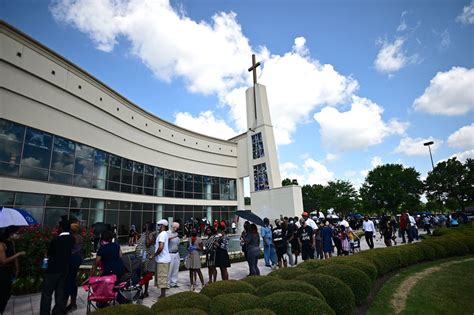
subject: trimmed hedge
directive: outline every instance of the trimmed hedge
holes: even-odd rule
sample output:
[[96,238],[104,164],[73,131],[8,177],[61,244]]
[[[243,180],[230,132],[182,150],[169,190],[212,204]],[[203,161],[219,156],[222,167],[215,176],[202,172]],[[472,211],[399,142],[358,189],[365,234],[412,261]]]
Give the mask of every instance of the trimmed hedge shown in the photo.
[[357,256],[344,256],[328,260],[331,264],[341,264],[348,265],[357,269],[365,273],[373,282],[377,278],[378,274],[375,264],[368,260]]
[[328,265],[330,261],[334,260],[332,259],[328,260],[310,259],[308,260],[307,260],[298,265],[297,264],[297,268],[302,268],[307,270],[312,271],[324,266]]
[[422,252],[425,261],[426,260],[431,261],[437,259],[437,253],[435,247],[431,245],[426,242],[422,242],[418,244],[416,244],[417,246]]
[[249,276],[241,280],[252,285],[255,288],[257,288],[266,283],[273,281],[275,281],[275,279],[274,277],[262,276]]
[[[184,315],[182,314],[191,315],[208,315],[208,313],[200,309],[194,308],[180,308],[178,309],[174,309],[166,311],[161,311],[163,312],[156,313],[156,315]],[[122,315],[120,314],[115,314],[118,315]]]
[[275,270],[270,273],[269,276],[276,277],[287,280],[291,280],[294,279],[299,276],[310,273],[309,272],[309,271],[303,268],[282,268]]
[[263,298],[262,303],[264,307],[270,309],[278,315],[296,314],[301,315],[328,315],[335,314],[334,310],[331,307],[321,300],[305,293],[284,291],[282,292],[274,293]]
[[329,275],[323,274],[312,274],[298,277],[295,279],[303,281],[315,287],[323,294],[328,305],[334,310],[337,315],[350,315],[355,309],[355,298],[351,288],[339,279]]
[[210,314],[215,315],[232,315],[239,311],[244,310],[252,309],[258,307],[260,304],[260,298],[254,295],[247,293],[232,293],[230,294],[226,294],[220,295],[216,297],[211,300],[211,310]]
[[154,313],[151,309],[143,305],[131,304],[119,304],[121,305],[117,305],[100,309],[92,313],[95,315],[118,315],[116,314],[125,315],[153,315]]
[[389,272],[400,269],[400,255],[398,251],[388,251],[389,248],[380,248],[364,251],[357,255],[357,256],[370,261],[376,266],[377,270],[378,276],[381,276]]
[[324,295],[315,287],[303,281],[295,280],[275,280],[265,284],[261,286],[256,289],[256,295],[263,297],[267,296],[274,293],[283,291],[300,292],[305,293],[325,301]]
[[248,293],[253,294],[255,290],[252,285],[243,281],[231,280],[227,280],[225,281],[221,281],[212,283],[204,286],[200,293],[210,298],[216,297],[216,296],[224,294],[237,293]]
[[370,292],[372,283],[370,279],[366,274],[361,271],[348,265],[336,264],[331,265],[325,266],[317,269],[316,272],[326,274],[338,278],[349,286],[354,294],[355,300],[356,305],[360,305],[366,303],[368,296]]
[[202,294],[194,292],[181,292],[176,294],[169,296],[165,298],[161,298],[151,307],[152,313],[157,313],[176,309],[193,308],[201,309],[207,313],[210,309],[210,298]]
[[235,315],[276,315],[274,312],[268,309],[258,308],[259,309],[246,310],[239,312],[235,313]]

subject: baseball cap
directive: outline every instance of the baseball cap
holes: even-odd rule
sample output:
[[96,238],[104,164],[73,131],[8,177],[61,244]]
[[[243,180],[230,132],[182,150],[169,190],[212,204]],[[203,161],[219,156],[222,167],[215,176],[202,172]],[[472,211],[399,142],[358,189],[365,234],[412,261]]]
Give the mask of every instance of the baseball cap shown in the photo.
[[168,226],[168,221],[164,219],[160,220],[157,222],[157,225],[161,225]]
[[302,215],[304,218],[305,216],[308,217],[309,216],[307,212],[303,212]]

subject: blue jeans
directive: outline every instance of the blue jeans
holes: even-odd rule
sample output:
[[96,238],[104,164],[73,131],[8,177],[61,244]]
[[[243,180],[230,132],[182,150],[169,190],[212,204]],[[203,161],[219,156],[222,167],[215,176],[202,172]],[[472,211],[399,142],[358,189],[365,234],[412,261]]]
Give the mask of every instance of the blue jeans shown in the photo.
[[264,244],[264,255],[265,265],[269,266],[270,265],[276,265],[277,263],[277,259],[275,250],[273,244],[269,244],[269,245]]

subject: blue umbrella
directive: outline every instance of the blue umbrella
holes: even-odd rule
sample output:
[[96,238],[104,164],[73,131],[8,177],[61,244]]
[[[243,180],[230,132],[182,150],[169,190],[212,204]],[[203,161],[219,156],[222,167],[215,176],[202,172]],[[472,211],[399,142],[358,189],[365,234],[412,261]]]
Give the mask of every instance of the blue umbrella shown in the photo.
[[21,209],[17,209],[2,207],[0,210],[0,228],[11,226],[25,226],[34,224],[38,224],[34,217],[26,211]]

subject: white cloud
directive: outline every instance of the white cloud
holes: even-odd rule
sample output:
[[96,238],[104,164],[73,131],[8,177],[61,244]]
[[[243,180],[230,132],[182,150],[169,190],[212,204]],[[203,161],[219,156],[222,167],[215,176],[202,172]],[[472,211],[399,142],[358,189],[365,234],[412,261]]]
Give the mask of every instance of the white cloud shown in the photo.
[[459,152],[451,156],[451,158],[456,157],[458,161],[462,162],[463,164],[468,158],[473,159],[474,159],[474,149],[470,150],[468,150],[463,152]]
[[453,116],[456,115],[462,115],[474,109],[474,69],[468,69],[461,67],[455,67],[445,72],[438,72],[433,79],[431,79],[430,84],[425,90],[423,95],[414,100],[413,107],[418,110],[433,114]]
[[473,149],[474,149],[474,123],[470,124],[472,125],[468,125],[461,128],[449,136],[447,142],[450,147],[466,149],[466,150]]
[[219,119],[218,120],[210,110],[205,112],[201,112],[198,116],[194,117],[190,113],[186,112],[178,112],[175,116],[175,124],[184,128],[203,134],[224,139],[229,139],[238,134],[237,132],[227,125],[226,121]]
[[[267,87],[268,98],[276,142],[279,145],[292,143],[291,137],[296,129],[298,123],[304,122],[310,113],[319,106],[326,105],[335,105],[345,102],[358,87],[358,83],[353,79],[340,74],[329,64],[321,64],[316,60],[311,59],[308,49],[304,46],[306,40],[299,36],[295,41],[292,51],[282,55],[270,55],[269,51],[264,51],[260,58],[264,65],[258,80]],[[239,129],[243,130],[246,126],[245,88],[240,87],[233,90],[226,97],[224,102],[230,106],[232,115],[236,122]]]
[[382,158],[378,156],[374,156],[371,160],[371,164],[372,168],[375,168],[382,165],[383,164],[382,162]]
[[282,163],[280,166],[281,178],[297,179],[300,185],[311,184],[318,184],[325,185],[329,181],[334,180],[334,173],[328,170],[325,165],[311,158],[306,159],[301,167],[291,162]]
[[409,124],[393,120],[385,123],[382,118],[383,108],[368,99],[355,96],[353,95],[351,109],[345,112],[341,112],[335,108],[331,107],[326,107],[314,115],[314,119],[320,124],[320,131],[324,144],[329,147],[338,151],[344,151],[364,148],[381,143],[385,137],[394,134],[403,135]]
[[241,27],[237,22],[235,13],[216,13],[209,23],[202,21],[197,22],[172,7],[168,1],[138,0],[119,1],[111,0],[56,0],[51,7],[51,12],[57,21],[71,24],[91,38],[100,50],[111,52],[121,37],[126,38],[130,44],[132,53],[138,57],[161,80],[170,81],[176,76],[183,77],[190,91],[207,94],[222,92],[244,82],[247,77],[246,68],[251,51],[248,40],[242,33]]
[[447,29],[446,29],[439,34],[441,39],[440,44],[439,44],[441,49],[447,49],[450,45],[451,44],[450,35]]
[[471,3],[463,8],[463,11],[456,17],[456,21],[460,23],[468,25],[470,24],[474,24],[474,1],[471,1]]
[[407,56],[405,51],[403,50],[403,46],[405,42],[405,38],[397,38],[392,42],[385,40],[379,40],[379,44],[381,47],[374,62],[374,66],[379,72],[386,73],[392,73],[397,71],[401,69],[411,63],[415,63],[419,57],[416,54],[411,56]]
[[403,11],[401,15],[400,23],[398,27],[397,26],[397,31],[401,32],[406,30],[408,27],[406,23],[405,16],[408,12],[407,11]]
[[399,144],[395,151],[395,152],[407,155],[412,156],[416,155],[421,156],[429,155],[429,149],[423,144],[430,141],[435,142],[430,146],[433,153],[439,148],[443,141],[429,137],[431,138],[414,138],[406,137],[401,139]]
[[337,154],[327,153],[325,159],[325,161],[333,161],[338,159],[340,157]]

